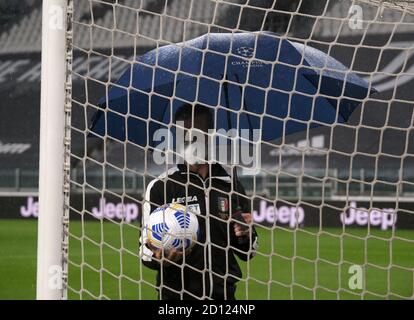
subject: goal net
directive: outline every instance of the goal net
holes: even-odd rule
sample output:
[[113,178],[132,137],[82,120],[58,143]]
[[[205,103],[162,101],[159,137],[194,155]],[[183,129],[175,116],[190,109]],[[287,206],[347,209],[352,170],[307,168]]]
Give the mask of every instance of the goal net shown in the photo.
[[[65,113],[63,185],[55,187],[63,190],[62,234],[57,237],[62,271],[61,297],[71,299],[158,299],[158,290],[170,289],[180,297],[211,299],[210,286],[230,282],[238,299],[414,299],[414,5],[413,1],[291,0],[66,0],[64,4],[66,98]],[[253,161],[247,164],[231,150],[226,159],[217,160],[227,172],[230,181],[239,180],[242,188],[228,181],[231,190],[220,190],[214,179],[202,187],[191,182],[184,186],[185,194],[179,198],[166,186],[178,158],[175,142],[157,146],[159,129],[178,131],[173,114],[184,104],[201,104],[211,110],[216,130],[224,128],[225,150],[229,150],[229,141],[243,141],[240,130],[247,129],[247,150],[237,150],[237,154],[246,152]],[[204,249],[203,267],[192,271],[205,275],[200,282],[203,293],[199,296],[189,289],[190,278],[184,275],[193,267],[191,253],[185,253],[183,261],[169,263],[178,270],[179,288],[169,288],[171,274],[161,262],[159,279],[156,270],[147,267],[143,244],[148,213],[161,204],[152,202],[155,181],[161,181],[163,188],[159,188],[165,203],[175,201],[188,206],[204,203],[198,213],[205,226],[205,237],[196,244]],[[221,217],[219,210],[235,211],[233,197],[242,197],[251,215],[249,253],[252,257],[246,261],[236,258],[239,247],[231,240],[235,220]],[[224,271],[215,265],[217,252],[226,257]],[[201,188],[207,199],[193,199],[192,188]],[[214,240],[218,220],[223,226],[222,241]],[[253,228],[257,234],[258,246],[254,243]],[[263,46],[266,40],[276,45]],[[226,130],[233,128],[233,136]]]

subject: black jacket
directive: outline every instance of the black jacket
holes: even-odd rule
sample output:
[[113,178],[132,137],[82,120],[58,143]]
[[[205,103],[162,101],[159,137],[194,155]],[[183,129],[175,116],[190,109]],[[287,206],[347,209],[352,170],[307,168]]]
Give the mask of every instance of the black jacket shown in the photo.
[[[251,200],[245,196],[245,192],[239,181],[233,189],[231,178],[220,164],[211,164],[209,178],[203,181],[202,177],[195,173],[189,172],[186,165],[179,165],[153,181],[148,185],[143,208],[143,219],[142,223],[144,227],[150,213],[158,207],[167,203],[177,202],[190,206],[199,213],[198,218],[200,228],[199,239],[190,253],[185,256],[185,264],[181,261],[179,266],[172,264],[160,267],[159,263],[151,259],[152,253],[145,245],[146,239],[146,232],[142,232],[140,253],[143,264],[152,269],[158,270],[157,277],[157,285],[161,299],[230,299],[234,299],[235,283],[243,276],[236,259],[235,255],[245,261],[252,257],[257,247],[257,233],[252,226],[250,236],[245,237],[243,243],[235,236],[233,226],[234,220],[228,219],[230,213],[235,213],[237,206],[241,207],[242,211],[251,213]],[[206,231],[209,224],[210,228],[210,241]],[[205,215],[209,211],[211,215]]]

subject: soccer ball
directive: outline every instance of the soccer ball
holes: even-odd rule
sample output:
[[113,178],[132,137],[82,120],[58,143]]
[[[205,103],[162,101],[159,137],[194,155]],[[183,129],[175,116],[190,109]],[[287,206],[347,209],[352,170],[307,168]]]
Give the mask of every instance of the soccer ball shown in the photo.
[[190,210],[189,208],[179,204],[173,203],[175,204],[167,204],[155,210],[150,214],[147,229],[148,241],[155,247],[161,249],[169,250],[173,248],[187,250],[191,249],[198,237],[199,224],[195,213]]

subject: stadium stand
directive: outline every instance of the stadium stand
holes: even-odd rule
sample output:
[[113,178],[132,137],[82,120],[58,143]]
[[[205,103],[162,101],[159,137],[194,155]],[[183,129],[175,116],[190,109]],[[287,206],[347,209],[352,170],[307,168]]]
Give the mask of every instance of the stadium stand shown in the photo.
[[[109,4],[93,2],[92,10],[88,0],[80,0],[77,8],[75,20],[82,22],[83,27],[87,27],[93,19],[95,25],[110,30],[114,29],[114,41],[118,47],[127,47],[132,44],[124,38],[125,34],[133,35],[137,32],[147,38],[158,39],[168,42],[178,42],[183,41],[183,19],[190,17],[185,29],[186,39],[194,38],[206,32],[208,23],[214,22],[217,27],[231,26],[229,21],[234,21],[239,14],[238,6],[223,5],[216,7],[217,3],[212,0],[201,0],[193,1],[192,9],[189,13],[189,0],[174,0],[170,1],[148,0],[144,1],[126,0],[120,3],[115,9]],[[41,41],[41,7],[37,1],[34,9],[21,20],[15,23],[10,29],[0,35],[0,42],[4,45],[0,46],[0,53],[35,52],[40,51]],[[349,4],[345,1],[331,2],[323,18],[311,19],[307,22],[314,25],[314,39],[340,35],[340,37],[363,35],[364,29],[354,30],[334,19],[335,18],[343,18],[349,15]],[[378,16],[384,21],[405,21],[394,32],[392,24],[386,24],[374,23],[369,26],[369,32],[373,34],[385,34],[393,32],[398,34],[411,32],[409,23],[414,22],[414,14],[408,14],[402,16],[403,11],[386,8],[381,10],[376,7],[363,4],[365,20],[371,20]],[[287,22],[280,16],[268,17],[264,29],[281,32],[286,29]],[[105,32],[97,32],[93,40],[94,48],[108,48],[112,44]],[[257,30],[261,24],[260,19],[241,19],[240,30]],[[86,47],[91,44],[89,32],[74,32],[79,37],[75,42],[81,47]],[[313,30],[305,26],[303,21],[294,21],[290,31],[297,35],[303,34],[304,29]],[[322,14],[324,9],[324,1],[320,1],[319,5],[313,5],[310,9],[312,14]],[[273,1],[262,0],[256,4],[258,8],[262,8]],[[276,10],[292,11],[293,6],[281,5]],[[160,25],[160,12],[165,12],[167,18]],[[147,47],[148,41],[138,41],[137,45]],[[247,0],[239,0],[234,3],[245,3]],[[118,24],[113,27],[114,15]],[[139,15],[136,14],[135,7],[140,9]]]

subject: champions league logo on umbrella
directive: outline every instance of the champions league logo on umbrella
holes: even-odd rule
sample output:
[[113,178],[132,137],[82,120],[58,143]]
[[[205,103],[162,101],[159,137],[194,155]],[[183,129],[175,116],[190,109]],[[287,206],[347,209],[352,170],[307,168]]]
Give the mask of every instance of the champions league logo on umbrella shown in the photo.
[[240,47],[236,49],[236,52],[242,56],[248,58],[252,58],[254,54],[254,48],[250,47]]
[[[244,58],[250,59],[254,57],[254,49],[255,48],[251,47],[242,46],[235,49],[235,53],[243,57]],[[261,67],[265,64],[263,62],[255,60],[250,61],[242,60],[239,60],[235,61],[231,61],[231,65],[236,66],[238,65],[247,68],[250,64],[250,67]]]

